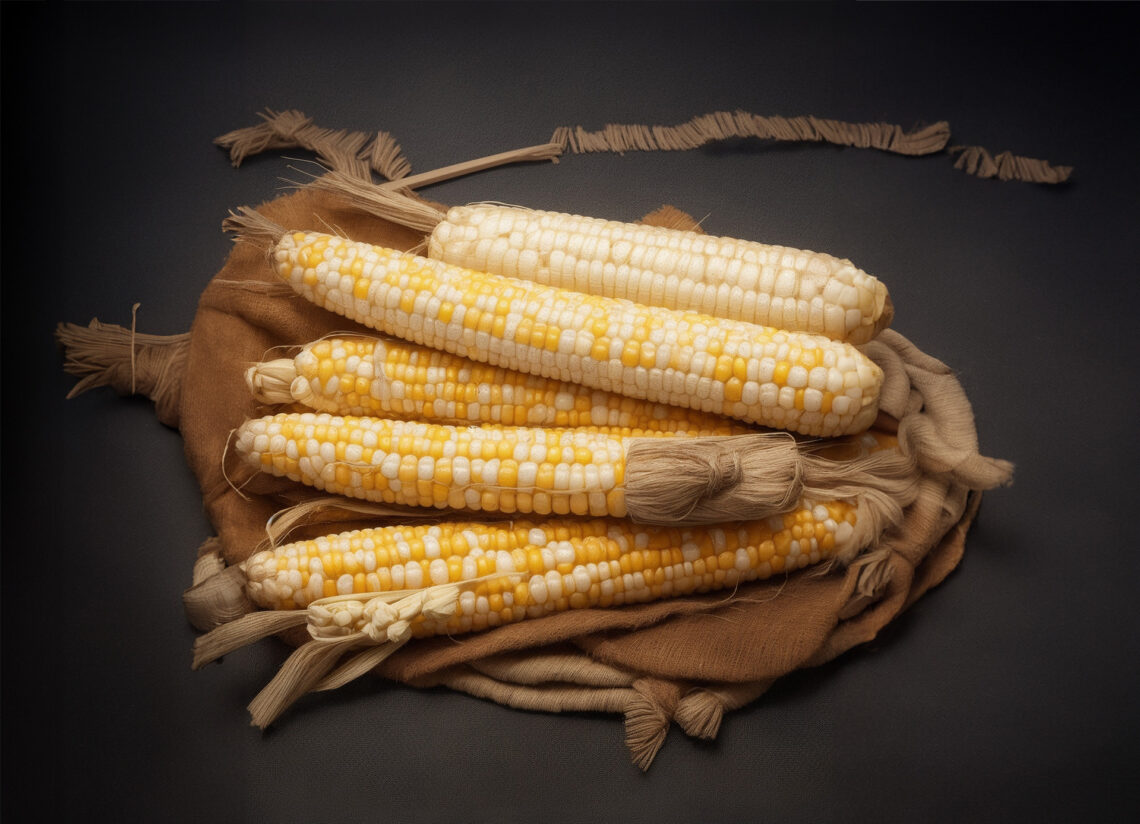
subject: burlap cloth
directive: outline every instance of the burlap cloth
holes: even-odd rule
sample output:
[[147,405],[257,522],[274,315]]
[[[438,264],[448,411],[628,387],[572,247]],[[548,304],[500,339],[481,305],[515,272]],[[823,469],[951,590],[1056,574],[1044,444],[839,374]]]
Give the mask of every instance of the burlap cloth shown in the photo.
[[[899,524],[849,567],[818,575],[809,570],[724,592],[612,609],[577,610],[460,637],[417,640],[402,647],[376,669],[380,676],[415,686],[443,685],[516,707],[549,711],[599,711],[624,714],[627,740],[635,762],[646,769],[674,720],[691,736],[714,737],[725,713],[757,698],[779,677],[800,668],[821,665],[854,646],[865,643],[957,566],[982,490],[1009,481],[1010,466],[979,456],[971,409],[951,370],[888,329],[866,349],[887,373],[879,426],[898,431],[901,448],[916,455],[924,473],[920,493]],[[160,419],[181,431],[189,464],[199,480],[207,513],[218,534],[204,543],[194,573],[195,583],[249,556],[265,540],[267,521],[282,508],[318,494],[264,474],[236,484],[227,444],[232,431],[247,418],[267,413],[251,397],[243,375],[248,366],[335,331],[352,331],[352,324],[306,302],[275,280],[264,250],[251,243],[237,243],[226,263],[203,292],[191,331],[160,355],[133,337],[128,387],[120,373],[117,386],[152,395]],[[423,235],[353,210],[330,194],[303,188],[258,207],[267,217],[291,229],[332,229],[355,239],[411,250]],[[327,534],[359,524],[340,520],[307,524],[297,535]],[[303,630],[282,636],[293,645],[305,638]]]

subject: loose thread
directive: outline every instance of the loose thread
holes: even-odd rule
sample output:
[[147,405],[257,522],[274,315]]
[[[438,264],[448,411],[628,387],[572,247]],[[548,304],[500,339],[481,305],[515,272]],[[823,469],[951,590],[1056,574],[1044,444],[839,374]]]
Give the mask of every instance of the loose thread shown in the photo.
[[[350,520],[364,516],[370,519],[435,519],[447,511],[433,508],[409,507],[367,502],[342,496],[327,496],[304,501],[273,513],[267,521],[265,528],[267,537],[259,548],[269,547],[275,548],[295,530],[307,525]],[[317,520],[316,513],[324,513],[324,520]]]
[[229,452],[230,444],[238,430],[235,428],[229,431],[226,439],[221,458],[221,474],[226,484],[244,500],[248,501],[252,499],[242,491],[242,487],[251,482],[257,473],[252,474],[242,483],[240,487],[231,480],[226,469],[226,463]]

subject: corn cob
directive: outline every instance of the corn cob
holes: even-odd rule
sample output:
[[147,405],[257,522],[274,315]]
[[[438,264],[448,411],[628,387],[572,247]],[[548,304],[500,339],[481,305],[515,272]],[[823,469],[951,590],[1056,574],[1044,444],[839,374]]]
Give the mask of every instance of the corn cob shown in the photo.
[[839,501],[814,503],[804,498],[796,509],[775,518],[694,529],[639,527],[620,519],[577,519],[499,524],[448,522],[430,526],[370,528],[294,543],[256,554],[223,574],[234,586],[233,594],[263,608],[216,627],[194,642],[195,669],[263,637],[305,624],[312,639],[294,651],[275,677],[248,706],[255,726],[266,727],[306,691],[336,688],[369,671],[414,637],[471,632],[574,609],[617,606],[722,589],[836,558],[849,560],[874,539],[874,517],[865,517],[862,505]]
[[350,633],[367,615],[358,613],[351,623],[334,617],[353,598],[343,598],[334,609],[320,608],[322,599],[404,590],[454,584],[461,588],[454,611],[442,619],[421,618],[412,622],[412,635],[467,632],[574,608],[615,606],[720,589],[790,571],[853,552],[869,539],[855,504],[839,501],[816,503],[804,500],[793,511],[761,521],[697,528],[640,527],[618,519],[574,519],[494,524],[461,522],[363,529],[290,544],[254,554],[243,565],[248,596],[259,607],[276,610],[311,609],[328,634]]
[[256,398],[265,403],[299,403],[311,409],[339,415],[390,417],[458,425],[487,423],[558,427],[599,427],[599,431],[627,429],[707,435],[742,434],[751,430],[733,420],[684,408],[648,402],[491,366],[396,339],[360,337],[331,337],[305,345],[296,356],[257,364],[246,371],[247,382]]
[[688,312],[649,308],[624,300],[600,297],[487,274],[322,233],[285,232],[272,253],[278,274],[313,303],[385,333],[491,364],[642,399],[726,415],[760,425],[824,437],[866,430],[875,419],[882,371],[851,344]]
[[691,437],[684,433],[601,432],[589,427],[569,429],[489,425],[461,427],[433,423],[291,412],[246,421],[235,433],[234,450],[251,469],[299,482],[328,493],[388,505],[505,513],[628,517],[635,522],[674,525],[762,518],[788,510],[801,495],[818,499],[853,485],[902,500],[910,491],[914,461],[896,451],[880,449],[871,433],[828,441],[828,449],[848,452],[846,456],[822,454],[818,446],[800,445],[788,433],[761,433],[724,437]]
[[235,449],[252,467],[335,494],[389,504],[510,513],[565,514],[624,517],[627,513],[624,486],[627,440],[647,433],[632,429],[618,434],[601,433],[592,428],[554,429],[489,425],[464,427],[389,419],[343,417],[320,413],[283,413],[248,421],[236,432]]
[[673,229],[493,204],[477,204],[451,208],[429,237],[428,256],[456,265],[598,295],[628,299],[642,304],[694,311],[783,329],[807,332],[862,345],[888,326],[893,315],[885,284],[845,260],[819,253]]

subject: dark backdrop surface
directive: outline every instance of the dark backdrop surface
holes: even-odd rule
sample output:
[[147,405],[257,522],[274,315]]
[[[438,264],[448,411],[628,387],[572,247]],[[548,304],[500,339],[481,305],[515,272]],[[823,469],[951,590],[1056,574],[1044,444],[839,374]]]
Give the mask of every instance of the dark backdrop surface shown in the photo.
[[[74,4],[3,4],[3,812],[6,819],[259,822],[706,821],[1128,821],[1140,814],[1136,517],[1137,309],[1136,6],[1128,5],[582,3]],[[212,138],[254,120],[263,108],[299,108],[327,127],[393,132],[417,172],[546,140],[557,125],[674,124],[720,109],[914,125],[949,120],[955,140],[1075,166],[1072,183],[1056,187],[978,180],[955,170],[948,155],[911,159],[868,150],[741,141],[688,152],[568,156],[560,163],[503,168],[431,187],[423,193],[447,204],[487,199],[630,220],[668,202],[704,220],[705,230],[846,255],[890,285],[900,332],[956,369],[975,406],[983,452],[1018,463],[1014,486],[988,493],[961,568],[876,640],[827,666],[788,677],[759,702],[728,716],[716,743],[695,743],[675,728],[647,775],[630,765],[617,716],[520,712],[447,691],[420,691],[366,679],[332,694],[305,699],[265,735],[248,726],[245,705],[288,654],[283,644],[263,642],[198,673],[188,667],[193,637],[179,604],[198,544],[211,533],[178,433],[155,422],[150,402],[97,391],[73,400],[51,332],[58,321],[128,323],[137,301],[139,330],[163,335],[188,330],[199,294],[229,252],[219,224],[229,209],[277,196],[289,162],[272,154],[233,169]]]

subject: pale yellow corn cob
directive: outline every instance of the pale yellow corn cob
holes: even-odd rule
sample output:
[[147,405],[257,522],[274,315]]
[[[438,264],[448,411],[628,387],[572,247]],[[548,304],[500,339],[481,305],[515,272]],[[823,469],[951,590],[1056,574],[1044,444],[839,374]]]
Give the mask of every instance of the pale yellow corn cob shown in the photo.
[[[430,525],[372,528],[293,543],[254,554],[244,564],[249,598],[260,607],[283,610],[300,609],[321,598],[420,588],[451,583],[463,584],[454,615],[444,621],[420,617],[413,622],[413,635],[469,632],[574,608],[616,606],[731,587],[854,552],[870,538],[861,527],[856,506],[847,502],[802,503],[793,511],[760,521],[698,528],[644,527],[620,519],[570,519],[499,524],[451,522]],[[328,628],[348,634],[362,615],[338,619],[326,609]]]
[[296,356],[258,364],[248,370],[247,381],[256,398],[266,403],[299,403],[311,409],[340,415],[390,417],[458,425],[491,423],[551,427],[598,427],[602,431],[612,428],[708,435],[741,434],[752,430],[730,419],[681,407],[658,404],[475,362],[455,355],[394,339],[384,340],[367,337],[332,337],[307,344]]
[[468,270],[413,255],[320,233],[290,232],[281,237],[273,256],[279,275],[312,302],[382,332],[487,363],[633,397],[725,415],[753,423],[810,435],[833,436],[867,429],[876,417],[882,370],[851,344],[694,313],[647,307],[629,301],[595,296]]
[[378,418],[359,418],[318,413],[283,413],[248,421],[236,431],[235,450],[254,468],[335,494],[387,504],[510,513],[563,514],[625,517],[626,511],[624,488],[625,452],[629,438],[652,434],[632,429],[623,434],[602,433],[588,427],[572,429],[517,427],[490,425],[464,427]]
[[809,332],[858,344],[865,343],[889,324],[892,313],[885,285],[847,260],[816,252],[673,229],[493,204],[452,207],[430,236],[427,255],[452,264],[593,294],[628,299],[642,304],[688,310],[790,330]]

